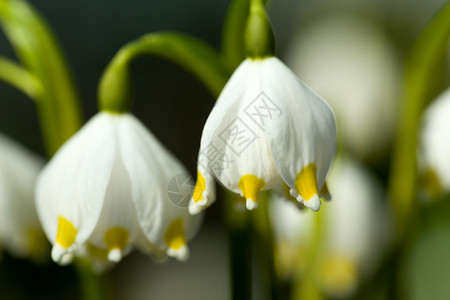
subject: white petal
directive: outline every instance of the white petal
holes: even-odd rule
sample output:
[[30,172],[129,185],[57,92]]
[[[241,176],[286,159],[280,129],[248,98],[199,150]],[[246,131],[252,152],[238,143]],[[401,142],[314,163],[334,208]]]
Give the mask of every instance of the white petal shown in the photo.
[[[208,119],[202,137],[202,148],[209,150],[204,152],[208,154],[205,160],[209,163],[209,167],[221,183],[226,187],[236,193],[240,193],[247,198],[247,206],[250,210],[256,207],[258,194],[262,189],[269,189],[278,181],[279,177],[270,146],[265,134],[271,118],[279,115],[281,111],[276,104],[266,97],[261,79],[262,61],[246,59],[239,67],[226,85]],[[244,176],[255,176],[249,183],[245,183]]]
[[[282,112],[281,117],[271,119],[271,125],[266,132],[271,144],[273,156],[279,172],[285,182],[300,195],[295,183],[299,173],[313,163],[315,167],[315,180],[319,190],[324,185],[326,175],[336,152],[336,127],[334,115],[330,107],[316,94],[303,83],[280,61],[276,58],[263,59],[262,78],[265,95],[278,105]],[[318,190],[311,199],[304,199],[299,195],[298,200],[317,211],[320,205]]]
[[143,233],[151,244],[160,249],[167,247],[164,241],[164,235],[169,225],[174,219],[181,218],[184,224],[185,235],[190,236],[196,231],[202,216],[190,216],[188,212],[188,204],[191,194],[186,193],[186,200],[176,204],[169,197],[168,189],[170,181],[179,176],[187,173],[185,169],[156,139],[134,116],[128,114],[123,117],[119,125],[120,153],[131,180],[132,197],[136,210],[140,227]]
[[47,236],[53,244],[57,235],[59,217],[63,217],[76,228],[76,237],[75,244],[83,244],[92,233],[99,218],[116,153],[117,146],[112,124],[114,116],[108,113],[100,113],[95,116],[77,133],[62,146],[45,168],[38,179],[36,195],[37,211]]
[[443,188],[446,192],[450,190],[450,170],[449,166],[450,140],[450,87],[438,97],[427,109],[424,114],[422,122],[422,127],[420,133],[421,158],[425,168],[435,171],[442,189]]
[[131,194],[131,184],[129,176],[122,161],[121,157],[118,152],[117,154],[105,195],[105,199],[103,203],[102,210],[98,221],[93,233],[89,238],[89,243],[97,247],[106,249],[109,251],[107,256],[110,261],[117,262],[121,259],[125,252],[129,251],[136,238],[140,232],[135,209]]
[[228,125],[224,119],[230,109],[242,95],[245,89],[246,83],[249,79],[253,77],[251,73],[253,70],[251,60],[245,60],[235,71],[224,88],[209,116],[206,122],[202,133],[198,161],[198,176],[201,181],[197,180],[197,184],[198,194],[191,200],[189,209],[192,214],[197,213],[208,206],[215,201],[215,191],[213,175],[213,170],[221,169],[228,166],[231,161],[224,151],[224,143],[213,138],[220,129],[217,129],[222,125]]
[[385,201],[381,186],[365,168],[348,158],[340,157],[330,173],[329,184],[333,192],[335,200],[327,203],[324,217],[328,220],[327,245],[335,255],[341,254],[355,260],[366,271],[374,267],[381,257],[391,235],[393,224],[389,214],[388,207],[384,206]]
[[[32,251],[37,250],[32,248],[29,237],[33,232],[36,236],[42,230],[34,206],[34,186],[38,175],[45,162],[14,141],[0,134],[0,240],[3,248],[10,250],[11,254],[21,257],[33,254]],[[46,245],[45,237],[42,244]]]

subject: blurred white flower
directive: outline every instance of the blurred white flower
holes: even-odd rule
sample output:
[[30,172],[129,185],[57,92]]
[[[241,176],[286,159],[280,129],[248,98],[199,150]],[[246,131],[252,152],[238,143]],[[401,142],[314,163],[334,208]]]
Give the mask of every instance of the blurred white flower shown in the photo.
[[334,13],[325,16],[308,27],[302,29],[301,34],[297,35],[288,51],[287,61],[297,75],[310,85],[329,102],[336,114],[340,138],[348,150],[361,157],[366,157],[384,150],[394,131],[398,103],[401,72],[398,59],[392,45],[381,29],[366,19],[346,13]]
[[450,87],[431,103],[422,116],[421,127],[419,139],[419,147],[418,154],[422,187],[431,196],[437,196],[441,193],[446,193],[450,192],[450,162],[449,158],[450,150]]
[[46,240],[37,216],[34,203],[34,192],[35,182],[40,171],[45,162],[20,145],[5,136],[0,134],[0,237],[1,247],[4,248],[13,255],[22,258],[30,258],[34,260],[42,260],[46,257],[48,249],[48,243]]
[[316,215],[306,210],[300,210],[291,202],[280,199],[273,199],[269,210],[277,242],[277,257],[282,275],[291,276],[295,272],[301,275],[308,262],[314,255],[318,255],[320,259],[316,272],[318,280],[317,284],[325,293],[331,296],[342,296],[351,294],[357,287],[361,279],[373,272],[388,244],[390,228],[390,215],[384,202],[384,197],[381,187],[373,177],[361,166],[348,158],[338,157],[329,175],[328,184],[333,193],[333,200],[326,203],[322,209],[320,218],[323,225],[321,247],[317,253],[310,253],[317,226]]
[[198,228],[201,216],[190,216],[187,207],[179,207],[170,202],[168,191],[168,184],[175,176],[186,172],[182,166],[133,115],[102,112],[96,115],[76,134],[64,144],[45,168],[38,179],[36,197],[38,213],[48,239],[53,243],[52,256],[53,260],[61,264],[68,264],[75,255],[86,256],[102,261],[118,262],[134,246],[146,252],[150,252],[160,256],[164,254],[183,260],[188,258],[188,250],[186,240],[193,236]]
[[325,185],[325,178],[336,151],[336,127],[334,115],[330,107],[303,83],[275,56],[262,59],[246,59],[235,71],[223,90],[210,114],[203,131],[198,162],[197,190],[192,199],[190,206],[190,213],[196,213],[214,201],[213,188],[213,175],[228,189],[245,197],[247,209],[256,209],[259,192],[274,187],[281,179],[290,187],[292,195],[300,202],[316,211],[320,208],[319,190]]

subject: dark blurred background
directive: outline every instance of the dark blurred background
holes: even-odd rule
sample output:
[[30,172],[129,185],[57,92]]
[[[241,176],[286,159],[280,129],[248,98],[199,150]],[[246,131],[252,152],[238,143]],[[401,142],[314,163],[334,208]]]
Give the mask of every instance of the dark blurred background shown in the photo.
[[[36,1],[30,2],[47,21],[59,40],[73,73],[81,98],[85,121],[97,112],[96,103],[97,84],[105,67],[121,46],[145,33],[171,30],[190,34],[207,42],[216,48],[220,47],[221,29],[229,0],[156,0],[152,1],[124,0],[117,1],[97,0]],[[183,162],[190,172],[194,173],[202,127],[215,101],[197,80],[180,68],[157,58],[139,58],[132,66],[135,86],[135,99],[133,111],[162,142],[172,152]],[[173,279],[173,288],[188,285],[182,283],[190,276],[198,276],[198,286],[190,286],[191,291],[186,290],[183,299],[189,299],[199,293],[205,296],[197,299],[228,299],[228,280],[226,272],[226,239],[216,219],[219,214],[220,206],[214,204],[208,212],[205,225],[192,246],[192,260],[186,264],[171,262],[168,267],[161,267],[139,254],[131,255],[114,269],[111,279],[112,289],[116,299],[146,299],[145,289],[159,291],[154,279],[167,284],[158,286],[170,289]],[[274,0],[269,2],[269,11],[276,36],[278,56],[283,57],[293,35],[317,17],[329,11],[348,10],[377,20],[392,39],[402,59],[422,27],[445,0],[388,1],[328,0]],[[78,298],[76,276],[70,268],[61,269],[52,263],[44,268],[47,272],[24,261],[18,261],[5,254],[0,265],[0,299],[71,299]],[[34,104],[27,97],[4,83],[0,82],[0,131],[11,136],[38,153],[44,154]],[[16,58],[2,31],[0,37],[0,55]],[[192,265],[203,261],[211,265],[193,272]],[[208,276],[208,271],[219,274],[212,282],[201,284]],[[156,294],[153,298],[175,299],[168,294]],[[170,268],[182,270],[177,276],[169,275]],[[142,270],[142,282],[136,281],[138,268]],[[136,295],[126,294],[132,290],[145,293]],[[145,269],[156,270],[153,274]],[[200,285],[205,290],[199,291]],[[126,281],[128,274],[131,279]]]

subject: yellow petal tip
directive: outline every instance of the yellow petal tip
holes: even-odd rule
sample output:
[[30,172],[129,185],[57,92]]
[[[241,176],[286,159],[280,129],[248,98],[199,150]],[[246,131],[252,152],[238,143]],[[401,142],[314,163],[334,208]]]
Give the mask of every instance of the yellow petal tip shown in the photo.
[[317,171],[315,164],[312,163],[302,169],[298,174],[296,178],[295,185],[298,195],[297,200],[314,211],[318,211],[320,208],[320,201],[318,188],[316,175]]
[[188,251],[186,240],[184,232],[183,219],[179,218],[171,222],[167,229],[166,234],[165,232],[164,238],[165,242],[168,247],[167,251],[167,255],[174,257],[180,260],[187,259]]
[[264,180],[254,175],[248,174],[250,175],[245,175],[241,177],[240,181],[238,184],[239,190],[240,188],[241,194],[246,200],[246,207],[250,210],[255,209],[258,205],[258,200],[259,192],[264,188],[265,184]]
[[72,246],[75,242],[77,233],[77,230],[75,226],[68,220],[65,217],[59,216],[58,221],[58,227],[56,236],[55,243],[60,245],[63,248],[67,249]]
[[192,199],[194,203],[199,203],[199,205],[203,205],[206,204],[206,199],[205,195],[206,187],[206,181],[204,177],[199,170],[197,173],[197,179],[192,196]]
[[[111,228],[105,232],[104,238],[104,242],[108,250],[108,260],[109,258],[109,253],[114,250],[118,250],[122,253],[125,249],[128,243],[129,238],[129,234],[127,230],[122,227],[119,226]],[[115,254],[112,256],[116,257],[117,255]]]

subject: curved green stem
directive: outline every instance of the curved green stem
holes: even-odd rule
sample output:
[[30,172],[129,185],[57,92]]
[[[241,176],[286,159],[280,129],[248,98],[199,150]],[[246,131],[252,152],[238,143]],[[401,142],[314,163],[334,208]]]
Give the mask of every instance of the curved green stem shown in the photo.
[[392,161],[389,188],[389,194],[397,219],[397,235],[400,239],[409,223],[413,212],[414,202],[416,198],[417,168],[416,158],[417,134],[421,113],[431,98],[430,89],[436,81],[436,74],[444,60],[450,36],[450,3],[448,3],[429,24],[414,45],[407,60],[404,87],[404,92],[399,126]]
[[37,99],[42,92],[42,86],[39,80],[32,74],[26,70],[16,63],[6,58],[0,56],[0,80],[4,81],[14,87],[28,96],[32,99]]
[[[218,96],[230,75],[230,71],[225,66],[220,58],[219,54],[216,50],[199,40],[183,34],[166,32],[168,33],[155,33],[146,35],[124,46],[116,55],[109,64],[102,77],[100,82],[98,95],[99,97],[99,105],[101,109],[122,112],[127,110],[132,97],[130,88],[131,82],[129,74],[129,65],[135,59],[143,55],[151,55],[160,57],[168,60],[180,66],[195,75],[209,90],[214,96]],[[116,90],[121,87],[126,87],[122,90]]]
[[249,11],[249,0],[233,0],[230,4],[226,15],[222,33],[222,37],[221,54],[226,65],[233,71],[245,58],[244,33],[245,28]]
[[74,84],[65,60],[51,31],[41,17],[25,0],[0,0],[0,23],[2,27],[24,66],[30,72],[41,82],[43,92],[36,95],[38,110],[44,142],[49,156],[56,152],[62,143],[77,131],[81,125],[81,120],[78,97]]

